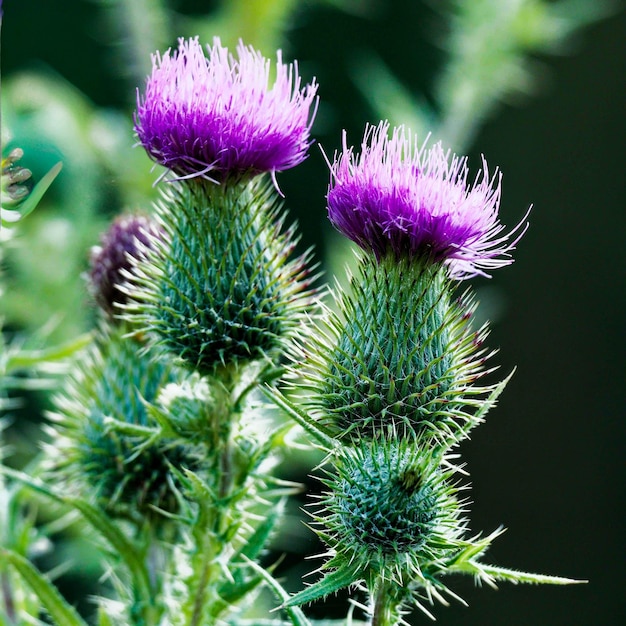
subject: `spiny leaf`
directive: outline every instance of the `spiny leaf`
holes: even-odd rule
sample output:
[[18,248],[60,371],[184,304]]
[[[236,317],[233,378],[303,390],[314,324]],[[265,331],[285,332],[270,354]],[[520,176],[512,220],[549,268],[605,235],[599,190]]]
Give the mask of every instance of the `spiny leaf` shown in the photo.
[[292,622],[293,626],[311,626],[311,624],[302,611],[296,606],[288,604],[290,600],[289,595],[275,578],[268,572],[258,564],[244,557],[248,565],[262,577],[278,599],[283,602],[282,608],[286,611]]
[[44,483],[38,479],[30,476],[24,473],[5,466],[0,466],[0,473],[10,477],[20,482],[36,492],[52,499],[60,504],[64,503],[64,499],[62,495],[57,494]]
[[549,584],[558,585],[581,584],[587,583],[587,580],[580,580],[563,577],[530,573],[470,561],[466,563],[466,572],[474,575],[488,582],[500,580],[510,582],[514,584]]
[[38,366],[53,361],[58,361],[69,357],[79,350],[85,347],[92,341],[92,337],[91,333],[86,333],[66,343],[46,349],[38,350],[21,350],[8,353],[8,357],[5,363],[5,371],[8,373],[14,370]]
[[283,506],[281,505],[273,508],[268,517],[261,523],[243,546],[230,558],[229,565],[233,580],[224,582],[220,587],[219,595],[228,606],[234,604],[254,589],[262,582],[263,578],[258,575],[248,580],[245,579],[246,572],[245,563],[256,558],[266,546],[268,540],[283,511]]
[[116,525],[100,510],[87,502],[79,498],[62,496],[51,489],[41,481],[26,474],[6,467],[0,467],[0,471],[6,475],[11,477],[37,492],[55,501],[60,504],[64,504],[77,510],[83,515],[84,519],[106,539],[127,565],[142,597],[149,598],[151,594],[148,574],[143,563],[137,554],[135,547]]
[[4,560],[12,565],[37,596],[53,620],[60,626],[88,626],[76,611],[61,595],[54,585],[24,557],[8,549],[0,548],[0,554]]
[[274,507],[271,512],[257,528],[244,545],[233,557],[233,561],[248,559],[255,559],[261,552],[264,548],[270,536],[282,514],[283,506],[279,505]]
[[64,502],[81,512],[83,516],[112,546],[117,554],[119,554],[128,567],[138,588],[140,595],[146,599],[151,597],[149,577],[144,564],[139,557],[135,547],[111,520],[99,509],[93,506],[84,500],[77,498],[63,498]]
[[105,416],[103,419],[103,426],[107,429],[133,437],[140,437],[146,439],[156,437],[161,434],[161,429],[150,427],[119,420],[111,416]]
[[348,566],[340,568],[326,575],[319,581],[308,587],[285,601],[282,607],[286,608],[309,603],[334,593],[360,580],[359,576],[355,569]]
[[337,444],[331,435],[329,430],[314,420],[303,410],[290,400],[277,389],[267,386],[261,388],[264,394],[281,408],[323,446],[329,450],[333,449]]

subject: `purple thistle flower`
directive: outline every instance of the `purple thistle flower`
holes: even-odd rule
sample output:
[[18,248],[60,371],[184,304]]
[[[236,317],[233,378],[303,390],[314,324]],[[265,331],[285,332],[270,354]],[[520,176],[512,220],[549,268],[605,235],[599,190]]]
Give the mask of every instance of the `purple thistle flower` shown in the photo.
[[296,64],[285,65],[278,51],[274,84],[269,88],[270,61],[252,48],[239,43],[236,60],[216,37],[212,47],[207,46],[208,59],[197,39],[180,40],[177,52],[153,55],[153,69],[143,96],[138,95],[138,104],[135,116],[135,129],[141,143],[152,158],[183,177],[206,176],[213,172],[219,181],[229,174],[276,172],[291,168],[303,161],[311,143],[310,132],[317,105],[317,85],[314,81],[302,88]]
[[347,146],[345,132],[342,151],[330,166],[331,178],[327,198],[329,219],[338,230],[379,259],[390,252],[399,257],[420,257],[447,264],[452,278],[465,279],[511,263],[510,253],[527,228],[526,216],[508,235],[503,233],[505,228],[498,220],[501,175],[497,170],[490,178],[485,160],[473,184],[468,184],[467,159],[444,151],[439,142],[429,148],[417,144],[410,132],[402,126],[394,129],[392,136],[388,137],[389,123],[381,122],[377,127],[367,126],[358,157]]

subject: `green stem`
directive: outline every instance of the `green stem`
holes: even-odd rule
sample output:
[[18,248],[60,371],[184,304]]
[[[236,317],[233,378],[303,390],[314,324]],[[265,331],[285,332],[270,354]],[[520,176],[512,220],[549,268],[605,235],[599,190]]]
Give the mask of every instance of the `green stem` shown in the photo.
[[90,333],[86,333],[66,343],[39,350],[25,350],[13,353],[9,353],[7,361],[5,365],[6,369],[6,373],[16,370],[28,368],[40,365],[44,363],[66,359],[79,350],[89,345],[93,338]]
[[220,459],[220,481],[218,495],[220,501],[226,500],[232,491],[233,483],[232,450],[232,447],[229,436],[228,440],[223,442],[224,447]]
[[4,601],[5,614],[10,621],[10,623],[17,624],[17,618],[11,585],[9,578],[8,572],[4,571],[0,573],[0,578],[2,594]]
[[199,626],[202,615],[205,602],[207,588],[210,582],[210,572],[211,568],[210,561],[212,555],[205,555],[203,562],[202,573],[201,575],[197,593],[194,602],[193,611],[190,622],[190,626]]
[[386,622],[384,618],[386,606],[385,605],[385,595],[386,590],[384,585],[380,585],[376,594],[374,601],[374,605],[372,615],[372,626],[384,626]]
[[371,626],[396,626],[400,621],[400,608],[402,604],[402,591],[397,584],[386,580],[380,580],[372,594],[373,600]]
[[[221,381],[212,381],[215,390],[221,389],[223,409],[213,415],[214,420],[208,434],[207,446],[210,450],[218,450],[219,454],[215,455],[213,473],[219,478],[213,485],[215,497],[212,502],[199,503],[201,507],[205,507],[208,514],[199,517],[201,527],[194,528],[194,533],[201,546],[199,577],[193,602],[189,626],[205,625],[205,607],[210,598],[209,588],[216,583],[221,572],[214,562],[224,550],[224,539],[230,514],[230,497],[233,491],[234,482],[232,437],[233,425],[236,421],[239,411],[235,409],[233,398],[233,390],[236,378],[226,377]],[[213,620],[218,616],[212,616]]]
[[[224,400],[227,404],[227,411],[220,415],[220,423],[215,424],[215,429],[219,434],[219,448],[221,452],[219,459],[219,475],[218,498],[222,504],[226,500],[232,492],[234,479],[233,472],[233,453],[232,442],[233,426],[236,422],[239,416],[239,411],[233,398],[236,381],[232,379],[226,388],[228,397]],[[223,530],[222,525],[222,520],[218,518],[216,532],[220,534]],[[218,515],[222,519],[223,515]]]

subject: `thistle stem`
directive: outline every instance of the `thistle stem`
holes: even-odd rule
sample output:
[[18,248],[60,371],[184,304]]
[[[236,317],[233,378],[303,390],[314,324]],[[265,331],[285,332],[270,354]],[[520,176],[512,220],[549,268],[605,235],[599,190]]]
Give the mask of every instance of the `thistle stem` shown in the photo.
[[12,623],[17,623],[17,619],[12,591],[8,574],[5,570],[0,577],[2,593],[4,599],[5,613],[11,624]]
[[383,580],[376,586],[376,590],[372,593],[373,599],[371,626],[396,626],[399,622],[399,609],[402,601],[397,598],[397,586]]
[[213,469],[218,478],[214,484],[215,498],[213,502],[207,503],[210,508],[209,518],[204,520],[205,530],[198,528],[197,536],[202,538],[202,558],[189,626],[198,626],[206,622],[205,608],[211,597],[209,591],[221,571],[214,563],[225,548],[223,540],[230,515],[230,505],[229,498],[233,490],[233,462],[232,431],[239,414],[232,403],[233,381],[226,377],[215,386],[223,391],[223,410],[215,414],[207,445],[209,449],[220,450],[215,459]]
[[379,588],[374,601],[374,605],[373,609],[371,626],[382,626],[384,623],[383,617],[384,607],[384,586],[379,587]]
[[198,626],[202,617],[202,611],[205,601],[207,587],[210,581],[210,565],[211,555],[205,555],[201,577],[198,586],[198,591],[195,598],[192,616],[190,622],[190,626]]

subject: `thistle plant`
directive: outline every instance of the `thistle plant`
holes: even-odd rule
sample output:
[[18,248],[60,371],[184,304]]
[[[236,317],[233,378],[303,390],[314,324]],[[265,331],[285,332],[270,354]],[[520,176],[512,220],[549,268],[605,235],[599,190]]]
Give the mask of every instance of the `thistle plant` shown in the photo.
[[[158,183],[162,194],[151,215],[118,217],[92,252],[87,276],[98,320],[90,346],[78,355],[50,414],[49,439],[38,476],[4,471],[40,494],[78,512],[109,546],[105,557],[115,599],[99,599],[99,624],[207,626],[218,623],[245,624],[262,586],[267,584],[294,625],[309,625],[301,606],[349,586],[372,626],[399,624],[410,609],[457,597],[444,580],[451,573],[471,574],[478,582],[571,583],[569,579],[525,573],[487,564],[483,556],[501,529],[487,535],[471,534],[458,448],[492,408],[508,380],[487,383],[492,353],[485,345],[489,329],[474,322],[476,303],[470,288],[458,293],[461,282],[507,265],[526,228],[528,214],[510,231],[499,222],[500,174],[483,167],[472,184],[466,159],[419,141],[408,129],[383,123],[366,129],[359,155],[343,136],[343,148],[329,164],[328,215],[332,225],[361,248],[349,288],[335,287],[328,305],[315,287],[311,252],[296,255],[297,228],[287,225],[277,175],[306,159],[317,102],[315,80],[303,86],[296,64],[272,63],[241,42],[233,55],[216,39],[204,49],[197,39],[181,39],[176,50],[152,56],[152,73],[138,94],[134,124],[139,143],[162,170]],[[297,425],[304,429],[308,447],[324,451],[323,493],[313,506],[313,526],[328,548],[320,579],[290,598],[261,559],[279,527],[284,500],[298,487],[272,474]],[[85,624],[47,580],[5,551],[57,624]]]
[[313,515],[319,535],[328,546],[330,558],[322,567],[325,576],[287,601],[284,606],[304,604],[348,586],[364,586],[369,602],[363,607],[374,625],[396,624],[413,605],[430,615],[424,604],[457,596],[442,580],[447,574],[464,573],[489,584],[499,581],[565,584],[571,580],[514,571],[484,563],[483,555],[500,530],[486,536],[469,534],[468,524],[456,448],[484,418],[507,382],[482,384],[490,354],[484,346],[488,327],[473,327],[474,306],[470,292],[455,296],[459,281],[511,263],[511,253],[526,227],[526,217],[508,233],[499,221],[500,175],[489,176],[485,162],[473,185],[468,183],[467,160],[445,152],[440,145],[419,145],[409,130],[399,126],[389,135],[389,124],[382,122],[376,127],[367,127],[359,155],[346,142],[330,166],[331,178],[327,196],[329,218],[336,228],[362,248],[350,291],[335,290],[333,307],[328,308],[323,332],[294,360],[305,368],[293,367],[291,385],[305,390],[299,405],[281,395],[278,399],[327,451],[326,492]]
[[100,321],[91,347],[76,361],[75,371],[57,398],[44,470],[51,482],[64,485],[63,491],[36,486],[49,496],[77,508],[121,555],[128,572],[115,574],[113,583],[122,601],[121,611],[102,599],[100,614],[135,624],[210,624],[241,611],[251,603],[264,579],[249,563],[259,557],[278,519],[282,500],[295,486],[272,478],[270,471],[290,426],[271,420],[256,389],[279,374],[282,354],[312,305],[310,255],[291,258],[297,239],[294,228],[285,227],[275,173],[298,164],[306,155],[316,99],[316,83],[301,87],[296,65],[285,65],[278,54],[273,85],[269,85],[269,62],[254,50],[240,45],[236,59],[216,40],[206,54],[196,39],[181,41],[177,52],[155,56],[145,92],[137,96],[136,131],[143,148],[165,169],[162,196],[153,217],[125,217],[117,220],[92,252],[88,278]]

